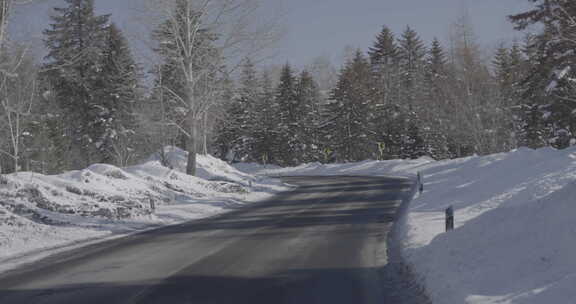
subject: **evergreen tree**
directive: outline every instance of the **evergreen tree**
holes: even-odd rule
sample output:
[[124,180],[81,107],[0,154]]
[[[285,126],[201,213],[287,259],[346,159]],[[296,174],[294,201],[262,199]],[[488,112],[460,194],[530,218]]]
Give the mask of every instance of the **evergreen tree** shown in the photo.
[[521,104],[518,108],[520,115],[517,124],[517,135],[518,145],[534,149],[540,148],[547,145],[549,137],[547,130],[545,121],[543,118],[543,110],[541,105],[528,103],[526,104]]
[[369,48],[368,54],[370,59],[371,65],[374,67],[382,67],[384,68],[395,63],[398,58],[398,47],[396,44],[394,35],[390,29],[386,26],[384,26],[381,32],[377,36],[373,46]]
[[255,149],[254,134],[258,127],[256,110],[257,111],[256,105],[260,96],[259,88],[259,84],[255,68],[251,60],[246,59],[242,65],[242,72],[240,78],[240,86],[236,95],[227,106],[225,127],[220,130],[220,136],[226,137],[228,141],[226,154],[231,153],[231,161],[259,161],[257,153],[253,150]]
[[135,150],[136,140],[136,123],[135,112],[136,104],[139,98],[139,69],[133,57],[127,41],[116,25],[112,24],[109,28],[108,36],[103,54],[104,58],[102,72],[107,77],[102,80],[101,104],[102,118],[99,128],[101,128],[103,147],[118,166],[126,166],[137,156]]
[[548,72],[552,69],[548,65],[548,60],[536,42],[543,37],[534,36],[526,36],[523,52],[526,56],[525,65],[525,72],[517,83],[519,100],[518,104],[514,107],[516,118],[515,124],[516,128],[516,138],[519,146],[524,146],[534,149],[549,145],[549,141],[552,127],[550,125],[552,99],[546,90],[547,85],[551,82]]
[[[541,31],[530,39],[527,52],[533,68],[526,80],[526,89],[523,96],[528,102],[529,116],[534,117],[540,116],[533,111],[540,111],[549,131],[548,142],[558,148],[564,148],[576,142],[576,102],[576,87],[570,79],[576,78],[576,72],[573,68],[576,64],[576,55],[573,51],[576,46],[576,26],[573,21],[576,16],[576,2],[567,0],[548,1],[544,0],[529,0],[535,4],[534,9],[509,17],[518,30],[523,30],[534,24],[540,25]],[[525,134],[536,134],[533,132],[525,132]],[[530,141],[535,142],[533,137]]]
[[381,159],[397,158],[400,154],[401,139],[403,131],[403,122],[399,119],[403,117],[398,104],[400,93],[400,78],[398,62],[399,60],[398,48],[394,35],[388,27],[384,26],[382,30],[378,35],[374,44],[369,50],[369,54],[374,87],[372,92],[373,104],[372,103],[369,119],[372,132],[372,140],[377,143],[378,147],[376,158]]
[[416,158],[426,154],[426,150],[420,129],[422,123],[420,115],[424,110],[422,102],[424,95],[420,85],[423,81],[426,52],[426,47],[416,32],[409,27],[407,27],[398,42],[399,48],[399,57],[400,77],[402,80],[400,104],[406,110],[406,130],[403,136],[401,147],[401,154],[402,158]]
[[325,106],[330,119],[323,126],[329,135],[328,137],[331,148],[334,152],[337,160],[341,162],[359,161],[370,158],[376,145],[370,139],[370,132],[368,129],[368,115],[372,101],[372,72],[369,62],[361,52],[357,51],[353,59],[346,63],[340,74],[338,83],[332,94],[332,99],[330,103]]
[[215,135],[212,143],[212,147],[216,157],[219,157],[220,159],[233,162],[235,157],[234,152],[234,146],[233,142],[237,139],[238,135],[236,126],[234,125],[235,121],[231,115],[234,115],[235,110],[232,109],[236,102],[235,95],[235,90],[233,82],[231,79],[227,79],[227,92],[223,96],[221,105],[219,109],[218,114],[215,118]]
[[52,22],[49,29],[44,31],[46,48],[48,48],[47,62],[43,68],[47,77],[53,82],[54,91],[63,111],[64,118],[68,121],[74,123],[67,126],[67,134],[71,136],[72,148],[75,152],[69,161],[68,167],[77,168],[84,167],[94,162],[107,161],[108,159],[103,140],[106,136],[104,129],[99,126],[107,114],[103,108],[102,101],[98,98],[102,90],[102,84],[107,76],[103,72],[103,55],[107,32],[108,15],[98,16],[94,14],[93,0],[64,0],[69,5],[64,8],[55,8],[55,14],[51,16]]
[[319,161],[322,160],[322,152],[320,146],[320,139],[319,124],[321,120],[320,105],[321,97],[318,85],[310,73],[305,70],[299,75],[296,92],[298,101],[303,111],[303,115],[299,121],[297,130],[298,134],[297,136],[302,139],[302,143],[301,152],[298,156],[300,163],[305,162]]
[[[518,134],[514,137],[514,132],[518,125],[518,114],[523,115],[521,111],[517,111],[521,106],[522,101],[519,86],[524,76],[524,62],[519,45],[514,43],[511,48],[500,47],[497,50],[492,63],[495,75],[495,79],[497,86],[497,94],[495,98],[499,101],[501,111],[497,113],[498,117],[496,118],[502,122],[496,134],[498,141],[499,150],[504,151],[509,151],[517,146]],[[521,121],[520,125],[525,125]]]
[[449,120],[453,110],[447,102],[447,88],[449,85],[449,81],[447,61],[445,52],[437,38],[435,38],[432,43],[426,61],[424,80],[423,85],[426,91],[423,99],[426,103],[423,115],[423,135],[426,146],[426,150],[428,155],[436,159],[443,159],[451,157],[448,147],[449,127]]
[[[524,49],[517,43],[514,43],[508,51],[508,56],[503,58],[502,51],[499,51],[495,58],[496,79],[499,85],[500,96],[505,99],[506,104],[510,107],[509,115],[514,125],[513,129],[515,133],[514,144],[515,147],[520,146],[529,147],[535,149],[543,146],[547,144],[546,123],[544,117],[546,106],[543,105],[546,99],[544,91],[538,91],[531,87],[532,80],[528,80],[534,68],[532,60],[536,58],[534,54],[534,49],[530,46],[532,38],[527,37]],[[507,63],[506,67],[502,63]]]
[[376,38],[373,46],[369,48],[368,54],[370,58],[371,68],[373,73],[375,87],[374,92],[375,103],[382,105],[390,105],[397,100],[400,92],[398,63],[399,61],[399,50],[396,44],[394,35],[388,27],[384,26],[382,30]]
[[255,107],[254,116],[255,127],[253,131],[253,157],[259,162],[263,164],[278,164],[281,156],[277,154],[277,150],[273,146],[277,144],[278,132],[278,105],[275,99],[275,93],[273,88],[272,81],[268,73],[264,72],[260,78],[261,87],[260,94]]
[[414,30],[409,27],[408,26],[398,41],[398,52],[400,67],[401,71],[400,71],[403,82],[403,93],[408,104],[409,108],[413,107],[418,97],[420,97],[417,86],[418,83],[421,83],[421,76],[423,75],[425,59],[427,53],[425,45]]
[[511,67],[509,51],[506,47],[501,46],[497,49],[492,63],[494,67],[496,80],[501,89],[507,89],[511,88],[511,78],[512,74]]
[[297,156],[301,146],[303,138],[299,137],[298,130],[298,123],[303,115],[303,111],[297,97],[296,88],[297,82],[290,65],[286,63],[282,70],[280,80],[276,92],[276,102],[278,105],[278,115],[277,119],[279,120],[277,141],[275,146],[277,150],[276,154],[278,158],[277,159],[281,165],[293,165],[297,164]]

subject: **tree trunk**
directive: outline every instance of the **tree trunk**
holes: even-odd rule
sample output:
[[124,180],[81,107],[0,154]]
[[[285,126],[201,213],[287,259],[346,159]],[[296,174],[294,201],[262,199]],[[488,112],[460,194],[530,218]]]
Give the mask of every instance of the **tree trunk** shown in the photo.
[[197,135],[197,129],[195,119],[190,117],[189,122],[189,126],[190,136],[186,142],[187,145],[188,157],[186,172],[186,174],[194,176],[196,175],[196,161],[197,147],[196,143]]

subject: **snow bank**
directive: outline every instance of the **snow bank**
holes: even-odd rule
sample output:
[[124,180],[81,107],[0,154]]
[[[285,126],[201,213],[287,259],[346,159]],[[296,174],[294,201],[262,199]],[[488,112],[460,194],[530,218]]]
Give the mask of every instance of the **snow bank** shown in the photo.
[[[429,159],[406,161],[374,161],[337,165],[308,164],[295,168],[259,168],[247,165],[250,172],[272,175],[389,175],[412,176],[422,171],[425,185],[424,193],[412,200],[405,226],[400,228],[404,260],[410,264],[435,304],[488,303],[517,303],[526,304],[549,303],[573,303],[576,298],[576,193],[576,147],[561,151],[545,148],[538,150],[520,149],[507,153],[435,162]],[[455,208],[456,230],[444,234],[444,209],[450,206]]]
[[377,161],[366,161],[353,163],[335,164],[310,163],[301,165],[297,167],[285,168],[270,165],[266,166],[251,163],[247,164],[234,164],[234,167],[244,172],[261,175],[270,176],[306,176],[347,175],[371,175],[380,176],[384,175],[393,176],[409,177],[413,178],[422,165],[434,162],[431,158],[424,157],[416,160],[399,160]]
[[184,175],[187,153],[176,148],[165,148],[167,158],[173,169],[162,166],[158,157],[151,157],[145,164],[124,168],[101,164],[93,165],[85,169],[52,176],[26,172],[1,176],[0,182],[0,272],[50,253],[110,237],[117,237],[132,232],[209,216],[242,206],[247,202],[262,199],[278,191],[287,189],[279,181],[257,177],[238,171],[227,164],[210,156],[198,155],[198,177]]
[[[434,303],[572,303],[576,297],[576,238],[576,148],[560,151],[547,148],[538,150],[520,149],[510,153],[428,164],[420,168],[425,177],[425,193],[412,202],[404,238],[405,258],[413,265],[423,280]],[[444,234],[443,210],[452,204],[456,211],[456,230]]]

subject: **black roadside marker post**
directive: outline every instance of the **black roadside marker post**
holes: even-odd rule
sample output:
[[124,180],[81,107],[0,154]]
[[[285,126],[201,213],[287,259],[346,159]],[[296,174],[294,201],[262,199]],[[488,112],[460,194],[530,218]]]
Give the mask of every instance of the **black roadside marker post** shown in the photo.
[[422,180],[422,176],[420,172],[417,173],[417,175],[419,188],[419,192],[421,195],[424,189],[424,186]]
[[445,218],[446,232],[450,231],[454,229],[454,210],[452,206],[451,206],[445,210],[446,220]]

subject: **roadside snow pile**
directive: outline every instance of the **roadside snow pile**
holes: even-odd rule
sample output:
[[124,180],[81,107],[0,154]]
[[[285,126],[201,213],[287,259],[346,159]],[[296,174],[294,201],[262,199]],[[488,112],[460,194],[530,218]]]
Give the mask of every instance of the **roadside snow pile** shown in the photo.
[[189,176],[184,173],[187,153],[176,148],[166,148],[165,158],[174,169],[162,166],[158,157],[153,157],[143,164],[126,168],[119,168],[111,165],[97,164],[84,169],[53,176],[24,172],[2,176],[0,180],[0,266],[0,271],[19,263],[23,254],[45,253],[46,251],[62,249],[72,245],[100,239],[104,237],[116,236],[144,229],[183,222],[189,220],[213,215],[243,205],[247,201],[259,200],[287,188],[275,180],[259,178],[236,170],[226,163],[212,157],[198,155],[198,177]]
[[[352,164],[332,165],[311,164],[285,169],[273,168],[261,169],[249,165],[250,172],[272,175],[385,175],[415,176],[418,171],[424,175],[424,193],[413,200],[400,236],[404,258],[422,282],[434,304],[480,303],[485,304],[519,303],[524,304],[559,303],[573,303],[576,298],[576,200],[576,147],[561,151],[546,148],[538,150],[520,149],[509,153],[434,162],[428,159],[405,161],[370,161]],[[455,208],[456,230],[444,234],[444,210],[450,206]]]
[[391,176],[400,176],[413,178],[422,165],[435,162],[432,159],[425,157],[415,160],[398,160],[376,161],[365,161],[353,163],[335,164],[309,163],[294,167],[283,168],[271,165],[264,166],[252,163],[242,163],[234,164],[234,167],[246,173],[270,176],[316,176],[339,175],[353,175],[376,176],[386,175]]
[[[576,148],[560,151],[547,148],[538,150],[521,149],[510,153],[429,164],[420,169],[425,177],[425,193],[412,202],[407,222],[404,255],[422,278],[434,303],[520,303],[524,304],[549,303],[573,303],[576,298],[576,189]],[[455,207],[456,229],[452,232],[444,234],[444,209],[451,205]]]

